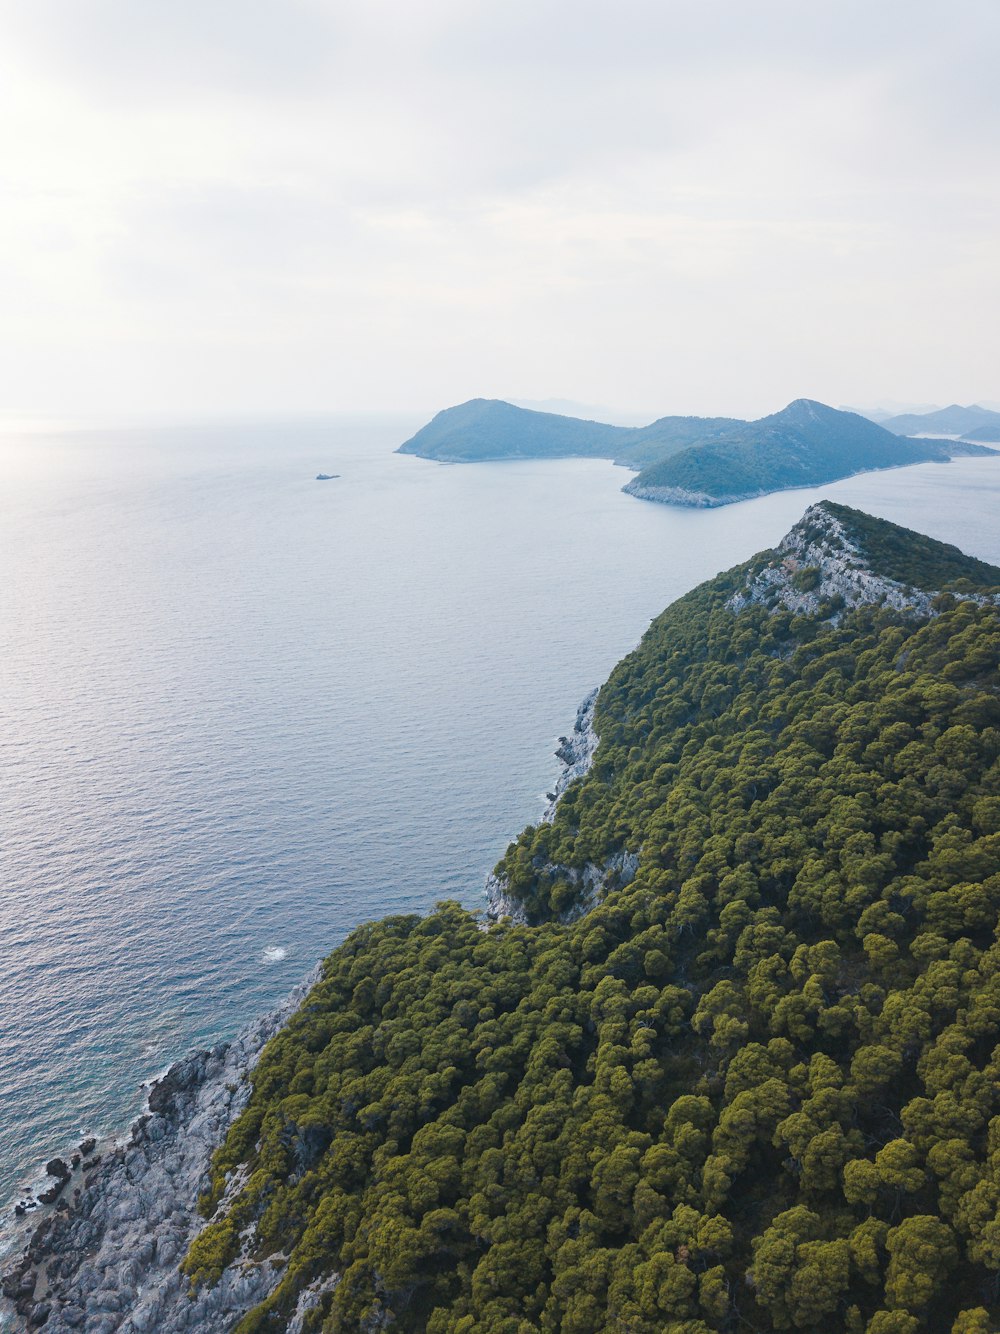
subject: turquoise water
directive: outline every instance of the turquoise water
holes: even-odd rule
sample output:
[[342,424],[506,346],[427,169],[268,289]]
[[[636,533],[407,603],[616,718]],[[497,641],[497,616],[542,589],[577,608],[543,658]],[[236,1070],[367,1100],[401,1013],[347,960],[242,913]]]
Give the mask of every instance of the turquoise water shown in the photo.
[[[443,466],[391,453],[419,422],[366,420],[5,439],[0,449],[0,947],[0,1204],[37,1183],[42,1163],[86,1132],[122,1129],[139,1108],[139,1084],[193,1045],[218,1040],[276,1001],[359,921],[389,912],[422,911],[444,896],[479,905],[484,877],[517,830],[538,815],[559,769],[552,750],[583,696],[637,640],[651,617],[691,586],[777,540],[820,493],[909,524],[1000,563],[1000,460],[970,460],[879,474],[712,511],[684,511],[633,500],[618,490],[629,474],[597,460]],[[341,477],[317,484],[319,470]]]

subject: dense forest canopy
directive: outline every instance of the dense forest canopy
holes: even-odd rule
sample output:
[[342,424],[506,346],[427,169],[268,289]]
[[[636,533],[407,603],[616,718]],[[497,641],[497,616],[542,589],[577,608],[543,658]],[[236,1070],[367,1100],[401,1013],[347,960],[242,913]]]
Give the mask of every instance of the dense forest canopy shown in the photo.
[[[306,1329],[589,1334],[830,1329],[855,1334],[981,1333],[999,1328],[1000,1300],[1000,623],[995,592],[1000,572],[912,534],[912,569],[896,529],[839,507],[836,516],[883,575],[918,586],[938,561],[950,584],[928,612],[826,601],[810,615],[734,600],[776,556],[769,552],[699,588],[666,610],[601,690],[596,715],[601,741],[591,771],[567,790],[551,823],[524,831],[500,867],[535,925],[493,924],[448,902],[426,917],[393,917],[358,929],[326,962],[322,979],[254,1071],[252,1099],[217,1156],[203,1209],[211,1219],[184,1261],[192,1284],[211,1280],[245,1251],[286,1257],[282,1283],[239,1330],[281,1330],[306,1285],[339,1274],[306,1320]],[[612,862],[623,848],[639,853],[638,871],[580,919],[562,922],[577,893],[572,871]]]

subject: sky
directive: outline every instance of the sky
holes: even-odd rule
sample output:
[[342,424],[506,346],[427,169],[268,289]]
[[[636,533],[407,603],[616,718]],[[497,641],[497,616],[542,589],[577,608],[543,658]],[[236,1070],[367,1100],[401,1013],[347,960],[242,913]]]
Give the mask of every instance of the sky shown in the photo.
[[652,418],[669,412],[761,416],[800,396],[859,406],[1000,399],[997,317],[1000,310],[1000,4],[991,0],[258,0],[0,0],[0,413],[44,416],[430,411],[473,397],[581,400]]

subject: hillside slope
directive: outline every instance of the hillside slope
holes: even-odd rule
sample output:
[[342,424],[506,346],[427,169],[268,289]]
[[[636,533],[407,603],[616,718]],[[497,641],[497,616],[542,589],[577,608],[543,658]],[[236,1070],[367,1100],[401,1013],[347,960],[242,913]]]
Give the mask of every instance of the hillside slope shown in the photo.
[[870,470],[897,467],[930,460],[945,461],[954,454],[980,452],[981,446],[944,441],[903,439],[858,414],[840,411],[810,400],[796,400],[782,411],[743,426],[695,449],[680,452],[643,470],[623,490],[641,499],[697,506],[717,506],[787,488],[821,484]]
[[475,399],[441,411],[396,451],[449,462],[470,462],[511,458],[537,458],[574,456],[608,457],[617,443],[630,437],[631,429],[518,407],[500,400]]
[[[203,1207],[211,1219],[183,1266],[199,1289],[272,1255],[283,1263],[277,1288],[238,1328],[244,1331],[294,1329],[663,1334],[792,1329],[884,1334],[993,1330],[998,1313],[1000,1166],[1000,624],[995,592],[1000,570],[844,507],[814,506],[779,548],[711,581],[668,608],[599,693],[596,718],[600,742],[591,770],[564,793],[552,823],[524,831],[498,869],[538,925],[490,927],[452,903],[425,917],[393,917],[358,930],[326,961],[323,978],[256,1067],[251,1100],[219,1153]],[[639,854],[636,875],[569,926],[554,920],[578,894],[572,873],[589,863],[613,865],[622,848]]]
[[568,457],[602,457],[639,468],[675,452],[717,437],[740,423],[731,418],[665,417],[643,427],[621,427],[517,407],[501,400],[476,399],[442,411],[396,451],[448,462],[474,462],[491,460]]
[[1000,444],[1000,413],[994,414],[997,419],[995,423],[984,425],[968,431],[961,437],[964,441],[987,444]]
[[937,440],[915,441],[902,439],[861,416],[799,399],[781,412],[749,424],[731,418],[665,417],[643,427],[622,427],[518,407],[500,400],[476,399],[442,411],[396,451],[440,461],[466,463],[503,460],[578,457],[606,458],[641,471],[623,490],[640,498],[692,505],[718,505],[793,486],[820,484],[867,470],[949,458],[956,454],[993,453],[974,443]]

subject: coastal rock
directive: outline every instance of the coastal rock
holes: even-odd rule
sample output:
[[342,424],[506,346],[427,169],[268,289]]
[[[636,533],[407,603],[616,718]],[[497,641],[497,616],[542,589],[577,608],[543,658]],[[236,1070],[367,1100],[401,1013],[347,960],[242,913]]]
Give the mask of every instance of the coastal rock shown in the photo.
[[809,507],[802,518],[789,532],[775,550],[775,559],[753,576],[746,589],[734,595],[727,604],[735,613],[752,604],[774,607],[779,605],[799,615],[815,616],[823,603],[837,605],[843,610],[866,604],[879,604],[921,615],[929,615],[934,595],[908,588],[871,570],[867,559],[848,535],[842,522],[821,503]]
[[[242,1258],[224,1272],[219,1283],[192,1296],[176,1266],[204,1222],[196,1211],[196,1200],[207,1184],[211,1157],[250,1096],[249,1075],[267,1041],[302,1000],[318,975],[318,970],[273,1013],[251,1024],[236,1039],[180,1060],[149,1088],[148,1113],[136,1120],[126,1141],[107,1150],[78,1193],[44,1218],[32,1234],[24,1255],[2,1279],[3,1303],[18,1323],[13,1328],[45,1328],[48,1334],[85,1329],[87,1334],[127,1334],[225,1331],[269,1294],[281,1276],[278,1266]],[[73,1175],[62,1159],[53,1159],[48,1166],[61,1190]],[[79,1150],[91,1154],[97,1142],[87,1139]]]
[[646,484],[640,484],[634,481],[621,488],[625,493],[637,498],[663,503],[679,505],[695,508],[711,508],[720,507],[743,500],[766,494],[763,490],[744,494],[730,494],[715,496],[702,491],[698,491],[676,486],[661,486]]
[[[638,865],[638,854],[622,850],[601,864],[587,863],[582,870],[550,864],[537,868],[567,880],[582,891],[559,920],[568,922],[586,914],[609,888],[626,885],[634,878]],[[571,737],[559,737],[559,746],[555,752],[564,767],[542,815],[542,821],[551,822],[554,818],[559,801],[570,784],[588,772],[600,740],[593,724],[599,690],[595,689],[580,703]],[[515,924],[525,924],[528,920],[523,904],[511,895],[505,878],[492,873],[486,879],[487,920],[493,923],[507,917]]]
[[[877,605],[921,617],[936,616],[938,593],[910,586],[872,569],[872,562],[851,537],[844,524],[824,501],[811,506],[775,549],[769,562],[750,576],[746,587],[732,596],[726,606],[736,613],[753,603],[771,609],[782,607],[800,616],[826,615],[836,624],[846,611],[864,605]],[[983,604],[995,601],[991,596],[967,592],[950,594],[953,598]]]
[[560,744],[555,753],[564,767],[552,794],[547,794],[548,802],[542,815],[542,821],[551,822],[560,798],[570,784],[589,770],[599,739],[594,727],[594,716],[599,690],[596,688],[587,695],[578,708],[572,735],[559,738]]

